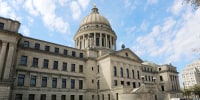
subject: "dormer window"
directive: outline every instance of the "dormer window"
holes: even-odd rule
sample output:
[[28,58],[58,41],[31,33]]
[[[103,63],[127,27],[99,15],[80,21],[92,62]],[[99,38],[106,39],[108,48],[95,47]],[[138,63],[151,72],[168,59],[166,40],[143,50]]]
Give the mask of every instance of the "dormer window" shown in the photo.
[[125,53],[126,57],[128,57],[128,53]]
[[0,30],[3,30],[4,24],[5,23],[1,23],[0,21]]

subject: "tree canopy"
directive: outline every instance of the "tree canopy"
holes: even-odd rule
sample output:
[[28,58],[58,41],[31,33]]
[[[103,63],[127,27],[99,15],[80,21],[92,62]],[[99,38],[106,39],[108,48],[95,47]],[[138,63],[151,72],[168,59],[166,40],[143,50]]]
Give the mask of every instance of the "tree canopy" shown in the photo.
[[195,9],[198,9],[200,6],[200,0],[183,0],[186,1],[189,5],[190,3],[193,7],[194,6]]

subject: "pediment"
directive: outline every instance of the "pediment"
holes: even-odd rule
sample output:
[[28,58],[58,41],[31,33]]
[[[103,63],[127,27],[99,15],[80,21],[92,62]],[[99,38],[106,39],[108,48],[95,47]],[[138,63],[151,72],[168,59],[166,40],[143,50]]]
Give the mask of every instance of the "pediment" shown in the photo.
[[143,62],[135,53],[128,48],[124,49],[123,49],[115,52],[116,55],[129,58],[141,63]]

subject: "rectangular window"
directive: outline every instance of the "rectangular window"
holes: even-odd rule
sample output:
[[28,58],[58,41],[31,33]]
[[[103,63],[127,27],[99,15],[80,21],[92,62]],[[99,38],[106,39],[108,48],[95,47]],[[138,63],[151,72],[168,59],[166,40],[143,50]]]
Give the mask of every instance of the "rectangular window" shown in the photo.
[[29,41],[24,41],[24,47],[29,48]]
[[45,51],[49,52],[50,50],[50,46],[45,46]]
[[54,69],[58,69],[58,61],[54,61],[53,68]]
[[99,38],[96,38],[96,46],[99,46]]
[[79,65],[79,72],[82,73],[83,73],[83,65]]
[[43,64],[43,68],[48,68],[49,59],[48,61],[48,59],[44,59]]
[[36,84],[36,76],[31,75],[30,84],[30,86],[34,86],[35,88]]
[[83,95],[79,95],[79,100],[83,100]]
[[52,88],[57,88],[57,78],[52,78]]
[[67,71],[67,63],[65,62],[63,62],[63,65],[62,69],[63,71]]
[[59,54],[59,48],[55,48],[55,53]]
[[75,72],[75,64],[71,64],[71,72]]
[[64,49],[63,53],[66,57],[68,52],[68,51]]
[[132,71],[132,78],[134,79],[135,78],[134,71],[133,69]]
[[24,86],[24,82],[25,76],[26,75],[20,74],[18,76],[18,86]]
[[83,53],[80,53],[80,58],[83,58]]
[[29,94],[29,99],[27,100],[35,100],[35,94]]
[[131,85],[130,84],[130,82],[127,82],[127,86]]
[[36,50],[40,50],[40,44],[36,43],[35,44],[35,48]]
[[15,99],[16,100],[22,100],[22,94],[16,94]]
[[117,69],[115,65],[113,71],[114,69],[114,75],[116,78],[117,74]]
[[163,81],[163,77],[161,75],[160,77],[160,81]]
[[56,95],[52,95],[51,100],[56,100]]
[[27,63],[27,56],[21,56],[20,63],[20,65],[25,65],[26,67]]
[[76,57],[76,52],[74,51],[72,51],[72,56],[75,57]]
[[0,23],[0,30],[3,30],[4,26],[4,23]]
[[165,91],[164,88],[163,84],[161,87],[162,92],[163,91]]
[[73,79],[71,79],[71,89],[75,89],[75,80]]
[[102,100],[104,100],[104,94],[102,94]]
[[137,75],[138,79],[140,79],[140,75],[139,71],[137,71]]
[[62,79],[62,88],[66,88],[66,79]]
[[134,81],[133,84],[133,88],[136,88],[136,85]]
[[83,80],[79,80],[79,89],[83,89]]
[[61,95],[61,100],[66,100],[66,95]]
[[70,100],[75,100],[75,95],[70,95]]
[[46,94],[41,94],[40,99],[41,100],[46,100]]
[[124,85],[124,81],[121,81],[121,85]]
[[108,94],[108,100],[110,100],[110,94]]
[[47,77],[42,77],[42,87],[47,87]]
[[114,86],[117,86],[117,80],[114,80]]
[[32,66],[34,67],[38,67],[38,58],[34,57],[33,59]]

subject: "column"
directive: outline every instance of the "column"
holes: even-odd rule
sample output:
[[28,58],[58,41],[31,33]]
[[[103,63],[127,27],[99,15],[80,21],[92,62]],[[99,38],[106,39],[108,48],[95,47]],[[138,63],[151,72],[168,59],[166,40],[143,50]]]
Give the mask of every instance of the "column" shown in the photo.
[[96,33],[94,33],[94,45],[92,46],[96,47]]
[[85,35],[83,35],[83,48],[85,49],[86,48],[85,45]]
[[79,39],[78,44],[78,48],[80,49],[81,44],[81,40],[79,36],[78,41]]
[[9,46],[8,55],[6,61],[5,69],[3,77],[3,79],[7,79],[5,80],[9,79],[10,74],[12,65],[13,63],[14,53],[15,47],[13,43],[10,43]]
[[100,47],[102,47],[102,33],[100,33],[99,44]]
[[5,58],[6,51],[7,43],[5,42],[2,43],[2,48],[0,54],[0,80],[2,76],[1,75],[3,74],[1,74],[3,71],[3,66]]
[[112,45],[112,38],[110,34],[110,48],[112,49],[113,48]]
[[108,43],[107,34],[104,35],[106,36],[105,39],[106,37],[105,42],[106,40],[105,45],[106,43],[105,47],[107,48],[108,47]]

